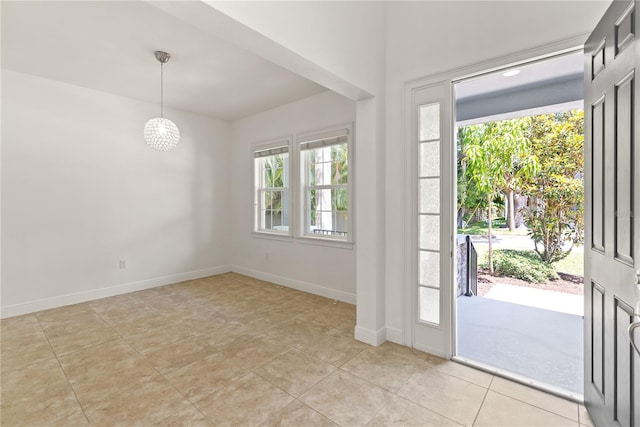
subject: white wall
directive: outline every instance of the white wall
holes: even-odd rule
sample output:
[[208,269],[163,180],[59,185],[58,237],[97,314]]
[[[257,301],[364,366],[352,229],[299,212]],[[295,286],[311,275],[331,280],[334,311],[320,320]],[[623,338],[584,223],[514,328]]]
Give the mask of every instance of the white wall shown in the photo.
[[[234,122],[232,129],[233,141],[230,179],[233,183],[234,190],[231,197],[233,256],[233,270],[299,289],[355,304],[356,279],[355,274],[355,249],[351,247],[334,247],[311,244],[303,239],[280,239],[257,237],[253,234],[253,160],[251,147],[258,143],[334,126],[354,122],[356,103],[332,92],[328,91],[311,97]],[[293,211],[292,218],[300,220],[299,212]]]
[[[230,263],[230,224],[229,192],[230,123],[166,108],[165,115],[178,123],[183,139],[173,152],[163,153],[148,148],[141,136],[144,122],[159,113],[156,105],[2,69],[2,316],[8,316],[221,272],[228,271]],[[127,269],[119,269],[119,260],[127,260]]]
[[[212,7],[305,59],[281,64],[304,74],[309,67],[305,61],[315,65],[316,70],[327,70],[320,74],[320,85],[335,75],[361,90],[353,99],[358,101],[356,109],[356,150],[361,153],[355,160],[355,177],[359,190],[356,195],[355,230],[358,236],[358,250],[356,254],[357,319],[356,338],[375,346],[385,341],[384,289],[385,249],[384,237],[385,229],[384,192],[379,190],[384,184],[385,86],[384,76],[385,70],[386,2],[325,1],[283,2],[229,2],[207,1]],[[273,61],[281,61],[281,53],[272,53]],[[270,50],[262,55],[268,60]],[[258,42],[255,51],[263,44]]]
[[403,317],[405,311],[411,309],[403,304],[406,283],[403,272],[405,259],[404,248],[404,231],[405,223],[404,200],[411,195],[399,190],[404,186],[404,142],[403,90],[406,82],[467,66],[581,35],[586,41],[586,34],[593,28],[611,1],[426,1],[422,2],[389,2],[387,7],[386,70],[386,189],[385,193],[386,215],[386,245],[385,292],[387,337],[397,342],[408,344],[405,340]]

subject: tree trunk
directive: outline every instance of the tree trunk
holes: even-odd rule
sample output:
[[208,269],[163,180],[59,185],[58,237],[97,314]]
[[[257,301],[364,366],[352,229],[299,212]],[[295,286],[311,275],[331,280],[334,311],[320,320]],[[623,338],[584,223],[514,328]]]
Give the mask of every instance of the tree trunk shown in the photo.
[[463,205],[458,211],[457,224],[457,228],[463,228],[464,218],[466,211],[466,209]]
[[510,232],[513,232],[515,229],[515,212],[514,195],[514,191],[510,189],[507,191],[507,195],[508,215],[507,222]]
[[489,195],[488,198],[488,260],[490,273],[493,274],[494,272],[493,260],[492,245],[492,203],[493,195]]

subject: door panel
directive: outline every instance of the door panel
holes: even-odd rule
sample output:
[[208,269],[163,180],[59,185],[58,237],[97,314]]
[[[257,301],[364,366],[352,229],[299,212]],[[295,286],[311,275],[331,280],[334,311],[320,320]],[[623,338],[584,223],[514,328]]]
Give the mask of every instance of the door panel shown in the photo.
[[591,292],[585,292],[585,403],[597,426],[609,426],[640,427],[640,392],[639,355],[634,352],[630,343],[627,330],[640,310],[640,288],[637,284],[636,273],[640,268],[636,254],[640,247],[639,218],[640,206],[637,194],[640,188],[638,132],[640,124],[639,93],[636,76],[640,69],[640,43],[635,36],[640,7],[637,1],[614,1],[585,44],[585,106],[585,141],[585,283],[590,284]]

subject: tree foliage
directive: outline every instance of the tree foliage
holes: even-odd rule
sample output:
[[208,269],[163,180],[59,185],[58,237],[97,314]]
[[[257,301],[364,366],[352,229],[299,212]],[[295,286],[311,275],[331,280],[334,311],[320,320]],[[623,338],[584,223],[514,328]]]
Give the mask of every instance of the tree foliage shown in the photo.
[[[583,136],[584,114],[581,109],[561,113],[535,116],[461,127],[458,131],[459,150],[458,157],[458,211],[475,206],[489,209],[489,266],[492,272],[491,223],[491,208],[497,196],[504,195],[509,199],[509,206],[514,206],[513,194],[521,194],[528,197],[529,205],[524,210],[526,222],[535,245],[534,249],[543,262],[552,263],[560,260],[567,256],[574,245],[582,243],[584,235]],[[513,217],[506,222],[513,224]]]
[[584,236],[584,190],[583,181],[584,159],[583,151],[584,141],[583,129],[584,123],[584,113],[581,109],[567,112],[532,117],[528,133],[533,154],[538,158],[540,169],[531,177],[524,191],[531,201],[526,213],[526,219],[530,234],[535,244],[535,250],[543,261],[551,263],[561,260],[569,254],[574,245],[582,243]]
[[489,267],[493,273],[492,240],[492,211],[494,198],[500,192],[510,196],[511,206],[513,205],[513,194],[521,190],[524,183],[537,169],[538,165],[536,157],[532,155],[529,141],[525,134],[528,124],[528,119],[524,118],[479,124],[461,128],[460,134],[466,160],[465,175],[473,186],[475,194],[485,198],[488,211]]

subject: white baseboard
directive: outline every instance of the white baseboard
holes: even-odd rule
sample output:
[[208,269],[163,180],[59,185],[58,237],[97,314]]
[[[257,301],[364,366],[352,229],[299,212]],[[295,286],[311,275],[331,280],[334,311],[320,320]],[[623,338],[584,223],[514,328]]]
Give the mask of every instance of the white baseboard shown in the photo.
[[386,338],[387,340],[400,345],[407,345],[405,342],[404,332],[400,329],[387,327],[386,330]]
[[378,346],[386,341],[386,328],[381,328],[376,331],[370,330],[356,325],[355,330],[355,339],[357,340],[373,346]]
[[15,305],[3,306],[0,310],[0,318],[7,318],[68,305],[80,303],[127,293],[190,280],[226,273],[231,271],[231,266],[225,265],[188,272],[123,284],[101,288],[54,297],[32,301]]
[[239,266],[234,265],[230,267],[233,272],[261,280],[270,282],[298,290],[333,299],[355,305],[356,303],[356,295],[351,293],[310,283],[292,279]]

